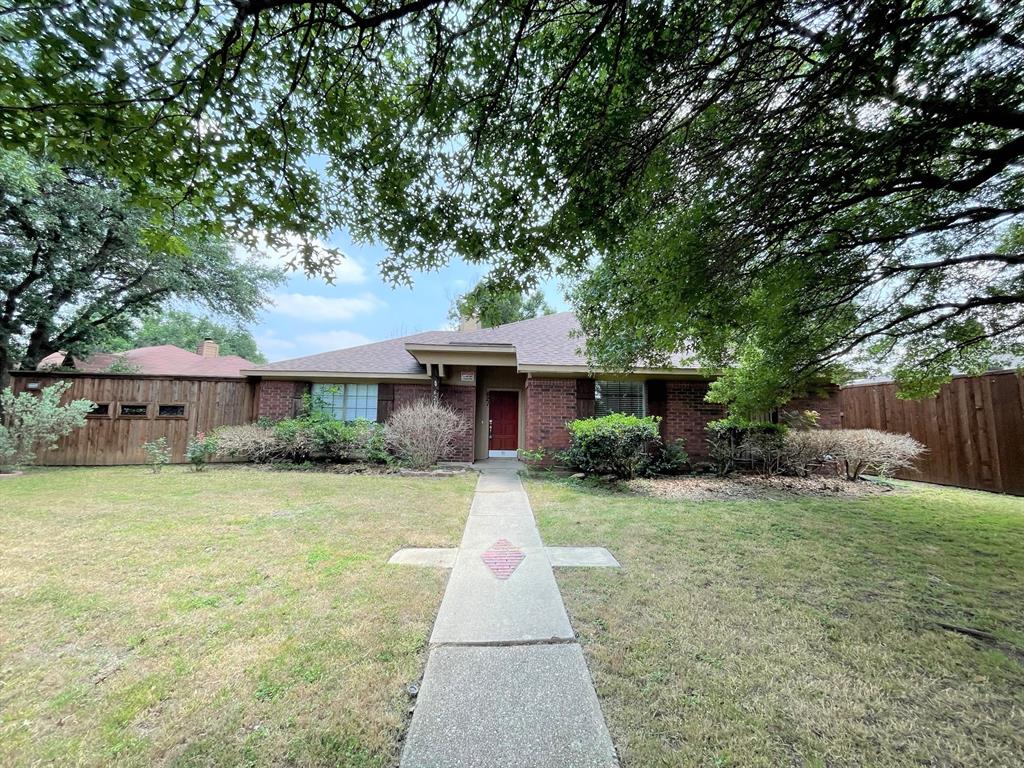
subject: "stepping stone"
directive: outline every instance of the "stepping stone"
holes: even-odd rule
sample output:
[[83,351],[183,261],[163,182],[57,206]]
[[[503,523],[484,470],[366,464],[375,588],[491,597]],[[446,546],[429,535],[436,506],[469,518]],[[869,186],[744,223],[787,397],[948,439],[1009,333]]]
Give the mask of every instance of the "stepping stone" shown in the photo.
[[547,547],[546,552],[553,567],[610,567],[617,568],[621,565],[605,547]]
[[618,763],[579,644],[515,646],[437,647],[431,653],[401,760],[401,768],[614,768]]
[[450,568],[454,567],[458,552],[457,548],[407,548],[398,551],[392,555],[388,562],[392,564],[415,566]]

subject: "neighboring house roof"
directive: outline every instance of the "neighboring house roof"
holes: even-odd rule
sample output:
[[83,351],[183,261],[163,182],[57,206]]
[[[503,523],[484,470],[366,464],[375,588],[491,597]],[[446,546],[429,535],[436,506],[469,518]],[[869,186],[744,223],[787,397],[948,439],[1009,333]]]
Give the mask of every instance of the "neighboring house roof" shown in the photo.
[[[147,375],[172,375],[206,377],[242,377],[241,370],[253,368],[255,364],[237,355],[205,357],[173,345],[161,345],[139,348],[118,353],[96,353],[84,359],[74,358],[74,369],[84,373],[108,373],[111,365],[120,359],[137,370],[131,372]],[[66,355],[58,352],[45,357],[39,364],[39,369],[62,366]]]
[[[465,331],[430,331],[380,342],[262,365],[246,371],[250,375],[280,375],[288,373],[375,375],[397,377],[426,377],[426,368],[417,358],[417,353],[426,348],[450,353],[455,364],[460,354],[479,353],[491,348],[496,352],[514,353],[517,370],[531,372],[585,372],[589,370],[586,357],[582,350],[584,339],[579,335],[580,327],[574,313],[562,312],[485,329]],[[677,358],[676,367],[668,371],[693,372],[695,368],[686,366]]]

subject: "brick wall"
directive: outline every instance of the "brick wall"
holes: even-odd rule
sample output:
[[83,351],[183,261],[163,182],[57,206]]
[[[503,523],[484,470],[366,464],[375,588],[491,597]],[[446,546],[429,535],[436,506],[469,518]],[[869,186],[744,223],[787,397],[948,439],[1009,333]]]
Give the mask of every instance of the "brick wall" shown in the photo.
[[398,410],[405,406],[413,403],[419,400],[425,400],[429,402],[432,396],[432,391],[431,384],[426,382],[417,382],[413,383],[395,383],[393,393],[393,409]]
[[302,395],[309,390],[309,382],[278,380],[262,380],[259,385],[257,417],[278,420],[291,418],[297,415],[301,402]]
[[[473,426],[475,422],[476,404],[476,389],[472,386],[455,386],[442,383],[440,389],[441,402],[451,407],[466,419],[467,429],[457,438],[452,454],[445,457],[447,460],[472,462],[474,458],[474,441]],[[393,409],[397,411],[420,400],[430,402],[432,398],[432,384],[425,382],[395,384],[393,392]]]
[[707,454],[705,427],[707,423],[725,417],[725,411],[722,405],[704,402],[709,387],[707,381],[674,381],[670,380],[665,382],[665,411],[663,419],[662,433],[666,443],[682,438],[685,442],[685,448],[689,455],[698,459],[706,458]]
[[462,416],[466,424],[466,429],[457,437],[452,454],[446,458],[455,461],[471,462],[475,460],[474,429],[476,414],[476,387],[442,384],[440,390],[441,403],[451,407]]
[[829,386],[823,391],[804,398],[795,398],[784,406],[784,410],[795,411],[813,410],[819,413],[819,426],[828,429],[837,429],[842,427],[842,413],[839,387]]
[[550,451],[568,448],[569,436],[564,424],[576,418],[577,412],[577,385],[575,379],[547,379],[529,378],[526,384],[526,446],[528,450],[546,449]]

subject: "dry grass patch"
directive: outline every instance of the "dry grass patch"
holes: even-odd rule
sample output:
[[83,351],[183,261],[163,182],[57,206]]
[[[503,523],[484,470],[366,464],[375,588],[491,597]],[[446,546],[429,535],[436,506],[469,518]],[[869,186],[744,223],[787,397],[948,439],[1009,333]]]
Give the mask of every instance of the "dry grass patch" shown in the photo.
[[216,467],[201,475],[173,468],[155,476],[138,467],[39,471],[5,483],[0,491],[0,764],[7,766],[50,764],[95,766],[204,765],[388,766],[393,762],[407,715],[406,684],[420,676],[424,648],[443,590],[446,573],[430,569],[396,569],[385,561],[402,546],[456,546],[466,517],[475,478],[360,477]]
[[[683,502],[639,497],[553,482],[530,481],[528,490],[547,545],[606,545],[624,566],[621,571],[559,569],[556,574],[574,625],[581,637],[611,731],[626,768],[667,766],[1006,766],[1024,763],[1024,499],[916,485],[899,492],[852,499],[803,498],[784,501]],[[976,629],[980,637],[965,636],[942,625]]]

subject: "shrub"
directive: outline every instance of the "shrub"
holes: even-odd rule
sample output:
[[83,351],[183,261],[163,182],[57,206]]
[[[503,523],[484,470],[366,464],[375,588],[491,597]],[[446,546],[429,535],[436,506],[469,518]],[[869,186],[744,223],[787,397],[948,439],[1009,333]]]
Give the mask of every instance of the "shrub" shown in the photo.
[[774,475],[780,473],[783,468],[785,427],[775,424],[766,424],[747,428],[743,432],[739,443],[740,459],[750,467],[766,475]]
[[217,439],[214,433],[207,434],[202,431],[190,438],[186,447],[185,456],[191,463],[194,471],[199,472],[204,470],[207,463],[217,453]]
[[901,469],[912,468],[915,460],[921,456],[926,450],[925,446],[908,435],[891,433],[868,429],[851,429],[847,430],[832,430],[831,460],[835,463],[837,470],[843,472],[848,480],[858,480],[863,473],[876,474],[886,477]]
[[735,434],[733,430],[716,422],[706,424],[706,442],[708,450],[708,456],[716,475],[725,476],[732,472],[735,467],[735,460],[738,453]]
[[350,442],[350,455],[356,458],[362,458],[368,461],[382,463],[390,462],[394,459],[388,449],[384,426],[378,423],[363,419],[350,423],[352,438]]
[[171,451],[166,437],[162,436],[151,441],[144,443],[143,447],[148,457],[151,469],[154,474],[158,474],[164,466],[169,464],[171,459]]
[[223,427],[217,431],[218,454],[260,463],[287,461],[302,463],[319,459],[342,462],[356,460],[383,462],[390,458],[384,440],[382,426],[366,419],[345,423],[320,414],[313,414],[304,417],[276,422],[259,421],[253,424]]
[[235,458],[239,458],[258,463],[266,463],[278,461],[285,457],[285,448],[274,427],[257,424],[252,424],[220,427],[216,433],[218,444],[217,450],[219,455]]
[[618,413],[614,413],[604,417],[574,420],[567,425],[570,435],[570,447],[562,454],[566,463],[587,473],[598,474],[609,474],[622,479],[631,479],[642,473],[649,464],[660,446],[659,417],[641,417]]
[[785,425],[762,421],[752,421],[732,417],[707,423],[705,428],[709,457],[718,475],[724,476],[741,466],[757,469],[767,474],[775,474],[781,470],[783,462],[784,436],[787,430]]
[[790,472],[802,477],[808,477],[815,468],[832,464],[836,444],[835,435],[842,430],[803,429],[791,429],[785,434],[783,450],[783,466]]
[[345,453],[345,424],[324,413],[314,412],[301,417],[281,421],[274,425],[274,430],[284,449],[285,455],[293,461],[304,461],[316,458],[332,457]]
[[425,401],[420,401],[396,410],[387,421],[384,436],[387,446],[401,462],[417,469],[429,468],[451,452],[456,438],[468,428],[463,418],[450,407]]
[[59,439],[85,424],[85,417],[96,405],[87,399],[76,400],[62,406],[59,401],[71,385],[67,382],[58,382],[50,386],[43,388],[38,396],[25,392],[15,396],[11,388],[5,388],[0,394],[0,472],[11,471],[34,462],[38,450],[50,450]]
[[668,475],[680,474],[689,463],[689,456],[685,449],[685,441],[681,438],[668,443],[661,451],[656,453],[652,459],[642,470],[642,474],[649,476]]
[[340,462],[364,459],[381,462],[388,457],[381,425],[362,419],[351,422],[341,422],[329,415],[314,413],[303,417],[279,422],[275,425],[274,430],[283,447],[284,455],[294,461],[306,461],[318,459],[326,459]]

